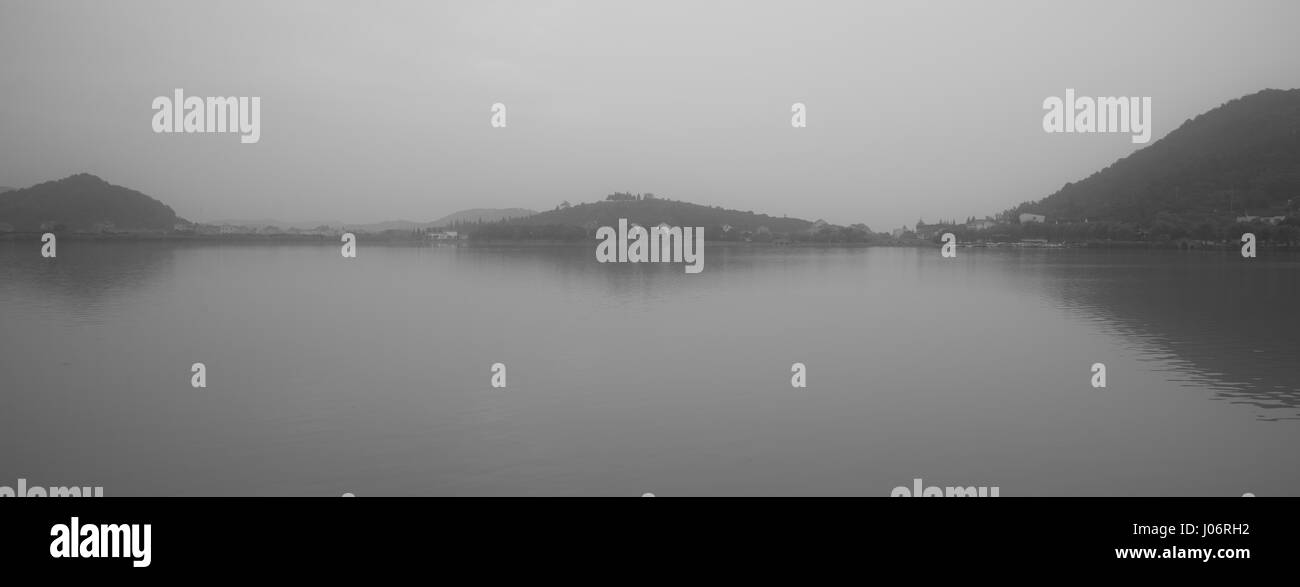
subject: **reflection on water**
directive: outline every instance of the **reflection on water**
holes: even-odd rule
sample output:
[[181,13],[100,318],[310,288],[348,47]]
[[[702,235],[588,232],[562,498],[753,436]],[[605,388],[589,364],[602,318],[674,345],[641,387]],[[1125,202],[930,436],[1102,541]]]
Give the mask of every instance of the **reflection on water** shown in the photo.
[[1073,310],[1132,341],[1146,358],[1167,365],[1171,376],[1193,388],[1211,388],[1222,400],[1253,405],[1264,410],[1258,417],[1268,419],[1294,419],[1300,417],[1300,373],[1295,354],[1300,347],[1300,313],[1296,312],[1296,300],[1300,299],[1300,258],[1292,254],[1277,254],[1247,261],[1234,253],[1158,251],[1092,253],[1044,251],[1026,253],[1037,256],[1037,270],[1051,277],[1050,293],[1060,298],[1062,307]]
[[[708,247],[703,274],[685,275],[680,264],[598,264],[587,246],[431,248],[361,246],[357,259],[343,260],[335,246],[67,242],[52,262],[24,243],[0,243],[0,479],[24,477],[45,485],[103,485],[108,495],[269,495],[724,494],[884,494],[918,476],[936,484],[1000,486],[1002,495],[1272,495],[1300,493],[1300,473],[1286,464],[1298,442],[1296,257],[1249,260],[1209,253],[961,249],[957,260],[940,260],[937,249]],[[190,364],[207,364],[209,389],[189,389]],[[509,388],[491,390],[489,366],[507,364]],[[1109,388],[1091,389],[1089,366],[1106,362]],[[808,365],[808,389],[790,388],[790,365]]]
[[58,255],[50,260],[40,256],[40,241],[24,242],[0,242],[0,287],[5,289],[4,301],[8,304],[36,304],[33,308],[7,307],[6,311],[41,311],[77,320],[93,320],[111,310],[112,304],[132,295],[155,279],[164,278],[171,268],[174,255],[174,247],[142,243],[64,239],[58,242]]

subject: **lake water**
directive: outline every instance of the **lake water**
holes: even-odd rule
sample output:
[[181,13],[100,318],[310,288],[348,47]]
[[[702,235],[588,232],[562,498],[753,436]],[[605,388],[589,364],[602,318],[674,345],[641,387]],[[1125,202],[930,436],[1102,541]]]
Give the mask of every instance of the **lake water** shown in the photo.
[[[958,259],[942,260],[937,249],[707,247],[704,273],[687,276],[680,265],[601,265],[592,246],[431,248],[368,246],[363,241],[357,259],[342,259],[337,245],[180,244],[60,241],[57,260],[40,259],[39,244],[0,242],[0,485],[102,485],[106,495],[609,495],[794,494],[883,496],[919,477],[928,485],[999,486],[1002,495],[1300,495],[1300,311],[1300,257],[1265,251],[1250,261],[1230,252],[959,249]],[[791,364],[807,364],[808,388],[791,388]],[[208,388],[192,390],[190,366],[207,365]],[[491,388],[491,364],[507,365],[507,389]],[[1091,387],[1091,365],[1106,364],[1108,388]]]

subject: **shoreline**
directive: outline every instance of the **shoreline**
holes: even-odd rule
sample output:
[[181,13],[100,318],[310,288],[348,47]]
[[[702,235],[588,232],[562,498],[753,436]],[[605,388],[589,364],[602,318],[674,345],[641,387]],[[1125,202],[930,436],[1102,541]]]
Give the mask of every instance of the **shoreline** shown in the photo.
[[[222,244],[319,244],[335,246],[341,243],[341,235],[250,234],[202,235],[175,233],[71,233],[63,234],[55,233],[60,240],[82,242],[152,242]],[[1133,250],[1237,251],[1241,244],[1233,242],[1212,243],[1185,241],[1120,241],[1038,242],[957,242],[958,248],[1015,249],[1037,249],[1050,250],[1073,249]],[[435,241],[398,236],[368,233],[356,233],[358,240],[374,245],[428,247],[547,247],[592,246],[596,241],[473,239],[461,239],[453,241]],[[759,248],[860,248],[883,247],[912,248],[939,248],[942,244],[926,241],[841,242],[756,242],[705,240],[712,247]],[[43,232],[0,232],[0,242],[17,242],[29,240],[39,243]],[[1300,251],[1300,245],[1258,243],[1259,250]]]

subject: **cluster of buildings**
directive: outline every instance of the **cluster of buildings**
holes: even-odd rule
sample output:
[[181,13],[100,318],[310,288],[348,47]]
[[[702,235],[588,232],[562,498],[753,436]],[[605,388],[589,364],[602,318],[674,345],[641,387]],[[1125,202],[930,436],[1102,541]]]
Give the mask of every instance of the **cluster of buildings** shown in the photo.
[[289,228],[282,228],[274,226],[257,226],[222,224],[192,223],[178,223],[174,225],[174,232],[189,233],[206,236],[223,235],[304,235],[327,236],[338,236],[344,233],[344,229],[327,226],[320,226],[311,229]]
[[[959,226],[963,226],[967,231],[984,231],[993,229],[999,226],[1000,222],[991,217],[987,217],[978,219],[972,218],[964,224],[959,224],[955,221],[941,222],[933,224],[927,224],[923,221],[918,221],[914,227],[902,227],[891,230],[891,236],[895,238],[917,238],[925,240],[933,239],[944,233],[950,231]],[[1047,223],[1047,216],[1039,214],[1023,213],[1018,218],[1020,224]]]
[[1265,217],[1249,215],[1245,215],[1236,217],[1236,222],[1246,224],[1263,223],[1273,225],[1278,225],[1288,217],[1284,216],[1273,216]]
[[[1048,224],[1048,217],[1042,214],[1020,213],[1017,219],[1006,219],[1003,223],[991,217],[970,220],[963,225],[953,221],[930,224],[919,221],[911,228],[904,226],[891,231],[891,236],[897,239],[911,239],[932,240],[962,225],[968,232],[987,231],[1015,220],[1021,225],[1038,224]],[[1236,217],[1236,222],[1243,224],[1264,224],[1277,226],[1287,219],[1285,215],[1269,216],[1242,215]],[[1056,219],[1056,224],[1070,224],[1079,221]],[[1021,239],[1027,242],[1042,239]],[[1087,223],[1088,219],[1083,219],[1081,223]]]
[[461,237],[458,231],[453,231],[434,229],[430,229],[425,234],[425,238],[430,241],[438,242],[453,241],[459,240]]
[[[916,238],[924,240],[930,240],[961,225],[953,221],[928,224],[923,221],[918,221],[914,227],[902,227],[894,229],[890,232],[891,236],[898,239],[909,238]],[[989,230],[997,226],[998,222],[990,217],[980,219],[973,219],[964,224],[965,229],[975,231]]]

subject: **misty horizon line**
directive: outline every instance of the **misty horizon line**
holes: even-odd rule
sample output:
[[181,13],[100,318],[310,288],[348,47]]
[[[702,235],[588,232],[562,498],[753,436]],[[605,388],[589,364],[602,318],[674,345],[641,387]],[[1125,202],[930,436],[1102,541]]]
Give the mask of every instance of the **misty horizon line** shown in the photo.
[[[511,219],[527,217],[570,205],[599,204],[610,198],[571,203],[566,199],[552,207],[481,205],[446,212],[429,220],[411,220],[411,215],[379,217],[374,220],[341,220],[337,217],[328,219],[307,219],[265,214],[245,217],[235,215],[207,216],[200,210],[199,216],[187,217],[175,212],[171,205],[157,196],[140,191],[133,187],[111,182],[94,173],[82,171],[60,178],[43,181],[21,188],[0,183],[0,194],[84,176],[93,177],[109,185],[124,188],[147,196],[171,208],[178,219],[190,224],[309,228],[322,226],[335,227],[375,227],[381,225],[409,225],[413,227],[441,226],[450,217],[479,210],[494,212],[501,211],[518,212],[504,218]],[[1165,142],[1171,135],[1191,122],[1235,102],[1273,92],[1294,92],[1298,89],[1265,88],[1227,101],[1186,120],[1164,132],[1160,138],[1133,151],[1120,154],[1108,164],[1082,177],[1063,182],[1057,191],[1109,169],[1116,164]],[[987,209],[975,214],[966,213],[954,214],[950,212],[939,215],[937,223],[954,222],[959,218],[991,219],[1025,206],[1040,202],[1054,194],[1047,194],[1033,199],[1004,203],[1001,211],[990,213]],[[815,219],[796,210],[793,215],[769,209],[751,209],[746,212],[774,217],[789,218],[811,222],[824,222],[837,226],[873,225],[887,233],[892,229],[871,220],[855,219],[851,221],[828,222],[823,218]],[[709,203],[699,200],[659,196],[659,199],[734,211],[747,211],[733,203],[729,206]],[[1045,131],[1054,111],[1045,100],[1044,109],[1050,112],[1044,119]],[[925,214],[917,214],[918,222],[924,222]],[[1072,90],[1067,90],[1067,98],[1073,98]],[[634,193],[614,191],[613,195]],[[654,191],[641,193],[654,195]],[[1144,118],[1149,122],[1149,112]],[[1065,121],[1067,127],[1072,119]],[[502,218],[493,218],[492,223]],[[1086,120],[1093,120],[1090,114]],[[1149,110],[1149,102],[1145,107]]]
[[[450,217],[480,210],[495,212],[507,211],[527,212],[503,218],[509,220],[528,217],[561,208],[558,204],[555,208],[539,210],[523,206],[479,206],[451,211],[429,220],[412,220],[408,217],[386,218],[370,221],[347,221],[336,219],[319,220],[290,219],[283,217],[240,218],[236,217],[206,218],[190,218],[177,213],[178,220],[195,225],[300,228],[312,228],[322,226],[333,228],[365,228],[391,224],[409,224],[413,227],[426,227],[443,226],[440,222]],[[823,222],[835,226],[873,225],[861,220],[842,224],[828,221],[821,218],[813,219],[800,215],[778,214],[762,210],[743,210],[705,202],[668,197],[652,192],[640,192],[635,195],[651,194],[658,200],[682,203],[734,211],[747,212],[779,218],[801,220],[811,223]],[[55,179],[51,179],[23,187],[15,187],[0,184],[0,197],[8,193],[83,176],[93,177],[111,186],[132,190],[151,198],[171,208],[170,204],[157,196],[140,191],[133,187],[115,183],[95,173],[83,171]],[[600,198],[589,201],[563,202],[572,206],[606,203],[610,200]],[[935,223],[955,222],[970,215],[959,215],[937,219]],[[995,218],[999,213],[974,216],[978,218]],[[504,219],[494,219],[489,222],[496,222]],[[886,228],[881,232],[888,233],[890,229]],[[616,191],[610,194],[625,193]]]
[[[429,220],[411,220],[407,217],[389,218],[373,221],[309,220],[268,217],[256,218],[242,218],[234,217],[199,219],[176,215],[179,219],[192,224],[260,226],[307,227],[324,226],[335,227],[364,226],[404,223],[422,226],[436,226],[438,222],[448,217],[479,210],[492,211],[523,211],[528,213],[509,217],[511,219],[535,215],[548,211],[522,206],[498,206],[492,205],[455,210]],[[36,187],[48,183],[54,183],[82,176],[93,177],[109,185],[135,191],[156,200],[170,208],[170,204],[155,195],[142,192],[131,186],[114,183],[95,173],[84,171],[59,178],[43,181],[22,188],[0,185],[0,195],[14,191]],[[741,211],[737,208],[729,208],[704,202],[667,197],[650,192],[637,192],[636,195],[651,194],[658,200],[678,202],[728,210]],[[810,222],[825,221],[821,219],[810,220],[801,216],[777,215],[759,210],[752,213],[778,217],[793,218]],[[589,201],[563,202],[570,205],[599,204],[608,201],[603,198]],[[871,224],[864,222],[854,222],[842,226],[850,226],[854,224]],[[616,191],[610,194],[624,193]]]

